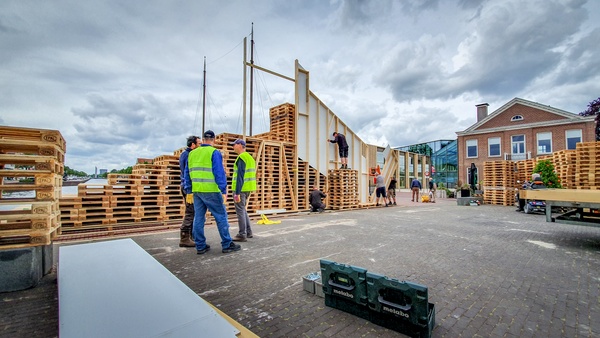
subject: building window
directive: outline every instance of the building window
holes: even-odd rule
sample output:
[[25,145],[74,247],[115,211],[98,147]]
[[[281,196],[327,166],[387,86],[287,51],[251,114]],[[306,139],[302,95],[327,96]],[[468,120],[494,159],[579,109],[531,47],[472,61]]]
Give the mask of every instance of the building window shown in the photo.
[[512,148],[511,159],[514,160],[521,160],[526,159],[525,152],[525,136],[523,135],[514,135],[512,136],[511,137],[511,144]]
[[511,118],[511,122],[514,121],[520,121],[524,119],[522,115],[516,115]]
[[467,154],[467,158],[474,158],[478,157],[477,152],[477,140],[467,140],[466,142]]
[[537,133],[537,153],[540,154],[551,154],[552,152],[552,133],[550,132],[546,132],[542,133]]
[[581,128],[576,130],[567,130],[566,133],[566,145],[567,149],[576,149],[576,143],[582,142],[582,132]]
[[491,157],[497,157],[501,156],[501,152],[500,137],[496,137],[492,138],[488,138],[488,156]]

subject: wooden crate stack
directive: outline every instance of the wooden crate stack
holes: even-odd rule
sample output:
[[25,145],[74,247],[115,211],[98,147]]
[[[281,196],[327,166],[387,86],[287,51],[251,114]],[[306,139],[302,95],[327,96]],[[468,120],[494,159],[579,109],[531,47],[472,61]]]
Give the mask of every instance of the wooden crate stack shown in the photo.
[[270,117],[270,131],[262,134],[255,135],[255,137],[266,140],[271,140],[294,143],[296,142],[296,138],[295,125],[296,125],[295,106],[290,103],[285,103],[271,108],[269,113]]
[[576,150],[561,150],[553,153],[553,158],[552,162],[558,177],[559,177],[562,187],[568,189],[574,189],[577,185],[575,181],[576,167]]
[[328,181],[329,191],[328,189],[329,203],[328,208],[336,210],[344,210],[355,209],[359,207],[359,195],[358,172],[357,170],[340,169],[332,169],[328,171]]
[[23,128],[0,126],[0,249],[14,249],[45,245],[49,245],[56,236],[60,227],[60,221],[59,200],[61,192],[66,143],[60,132],[53,130]]
[[[298,167],[298,206],[299,210],[310,210],[309,197],[310,193],[315,185],[324,193],[328,193],[327,181],[327,177],[323,175],[316,169],[310,166],[308,162],[298,160]],[[324,201],[325,205],[329,205],[329,194]]]
[[484,175],[485,179],[484,184],[484,203],[505,206],[514,205],[514,198],[516,182],[515,162],[509,161],[486,161],[484,164]]
[[586,142],[584,143],[577,143],[576,148],[576,165],[577,171],[575,175],[575,182],[577,189],[587,189],[596,190],[600,189],[600,162],[597,160],[600,159],[600,142]]
[[109,174],[107,185],[82,184],[78,185],[78,196],[60,198],[63,225],[61,229],[62,234],[103,230],[127,232],[126,228],[141,222],[161,223],[181,219],[183,212],[183,198],[180,192],[180,182],[178,156],[172,155],[162,155],[153,159],[151,163],[139,163],[133,166],[132,174]]

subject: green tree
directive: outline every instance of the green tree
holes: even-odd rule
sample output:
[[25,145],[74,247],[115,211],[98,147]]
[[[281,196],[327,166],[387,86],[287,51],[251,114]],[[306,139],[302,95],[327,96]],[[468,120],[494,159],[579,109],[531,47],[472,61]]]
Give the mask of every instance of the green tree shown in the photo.
[[579,113],[579,115],[584,116],[591,116],[596,115],[596,119],[595,138],[596,141],[600,141],[600,97],[590,102],[587,109]]
[[65,166],[64,170],[64,174],[68,176],[86,177],[88,174],[82,171],[78,171],[70,168],[71,167]]
[[535,173],[539,173],[543,182],[546,187],[551,188],[562,188],[560,181],[554,169],[555,169],[553,165],[550,160],[541,160],[535,165],[533,172]]

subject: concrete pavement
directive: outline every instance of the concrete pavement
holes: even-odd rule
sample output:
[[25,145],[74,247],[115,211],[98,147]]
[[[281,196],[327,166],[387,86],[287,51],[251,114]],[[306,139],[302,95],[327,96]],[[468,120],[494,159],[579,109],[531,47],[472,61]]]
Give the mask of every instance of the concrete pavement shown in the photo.
[[[491,206],[457,206],[455,199],[440,199],[435,203],[410,203],[410,194],[398,193],[399,206],[373,208],[354,211],[301,214],[281,218],[281,224],[253,226],[255,237],[242,244],[242,252],[221,254],[218,234],[214,226],[207,227],[206,235],[213,249],[204,255],[196,255],[194,249],[178,247],[178,233],[172,232],[132,237],[135,241],[198,294],[261,337],[363,337],[393,337],[401,335],[341,311],[326,307],[323,299],[303,291],[301,277],[319,270],[319,260],[323,258],[364,268],[376,273],[425,285],[429,288],[429,301],[436,305],[436,324],[432,337],[600,337],[600,228],[551,223],[546,223],[543,215],[527,215],[515,212],[513,207]],[[45,277],[39,286],[29,290],[0,294],[0,337],[52,337],[58,334],[58,300],[55,271]],[[231,224],[231,234],[236,234],[237,224]]]

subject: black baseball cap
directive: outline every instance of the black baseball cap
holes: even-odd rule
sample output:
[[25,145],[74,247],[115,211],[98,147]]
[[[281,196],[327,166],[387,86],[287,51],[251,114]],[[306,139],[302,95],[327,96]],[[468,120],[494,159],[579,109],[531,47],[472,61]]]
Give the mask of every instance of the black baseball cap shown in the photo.
[[213,139],[215,138],[215,134],[212,130],[208,130],[204,132],[203,137],[204,138],[209,138]]

